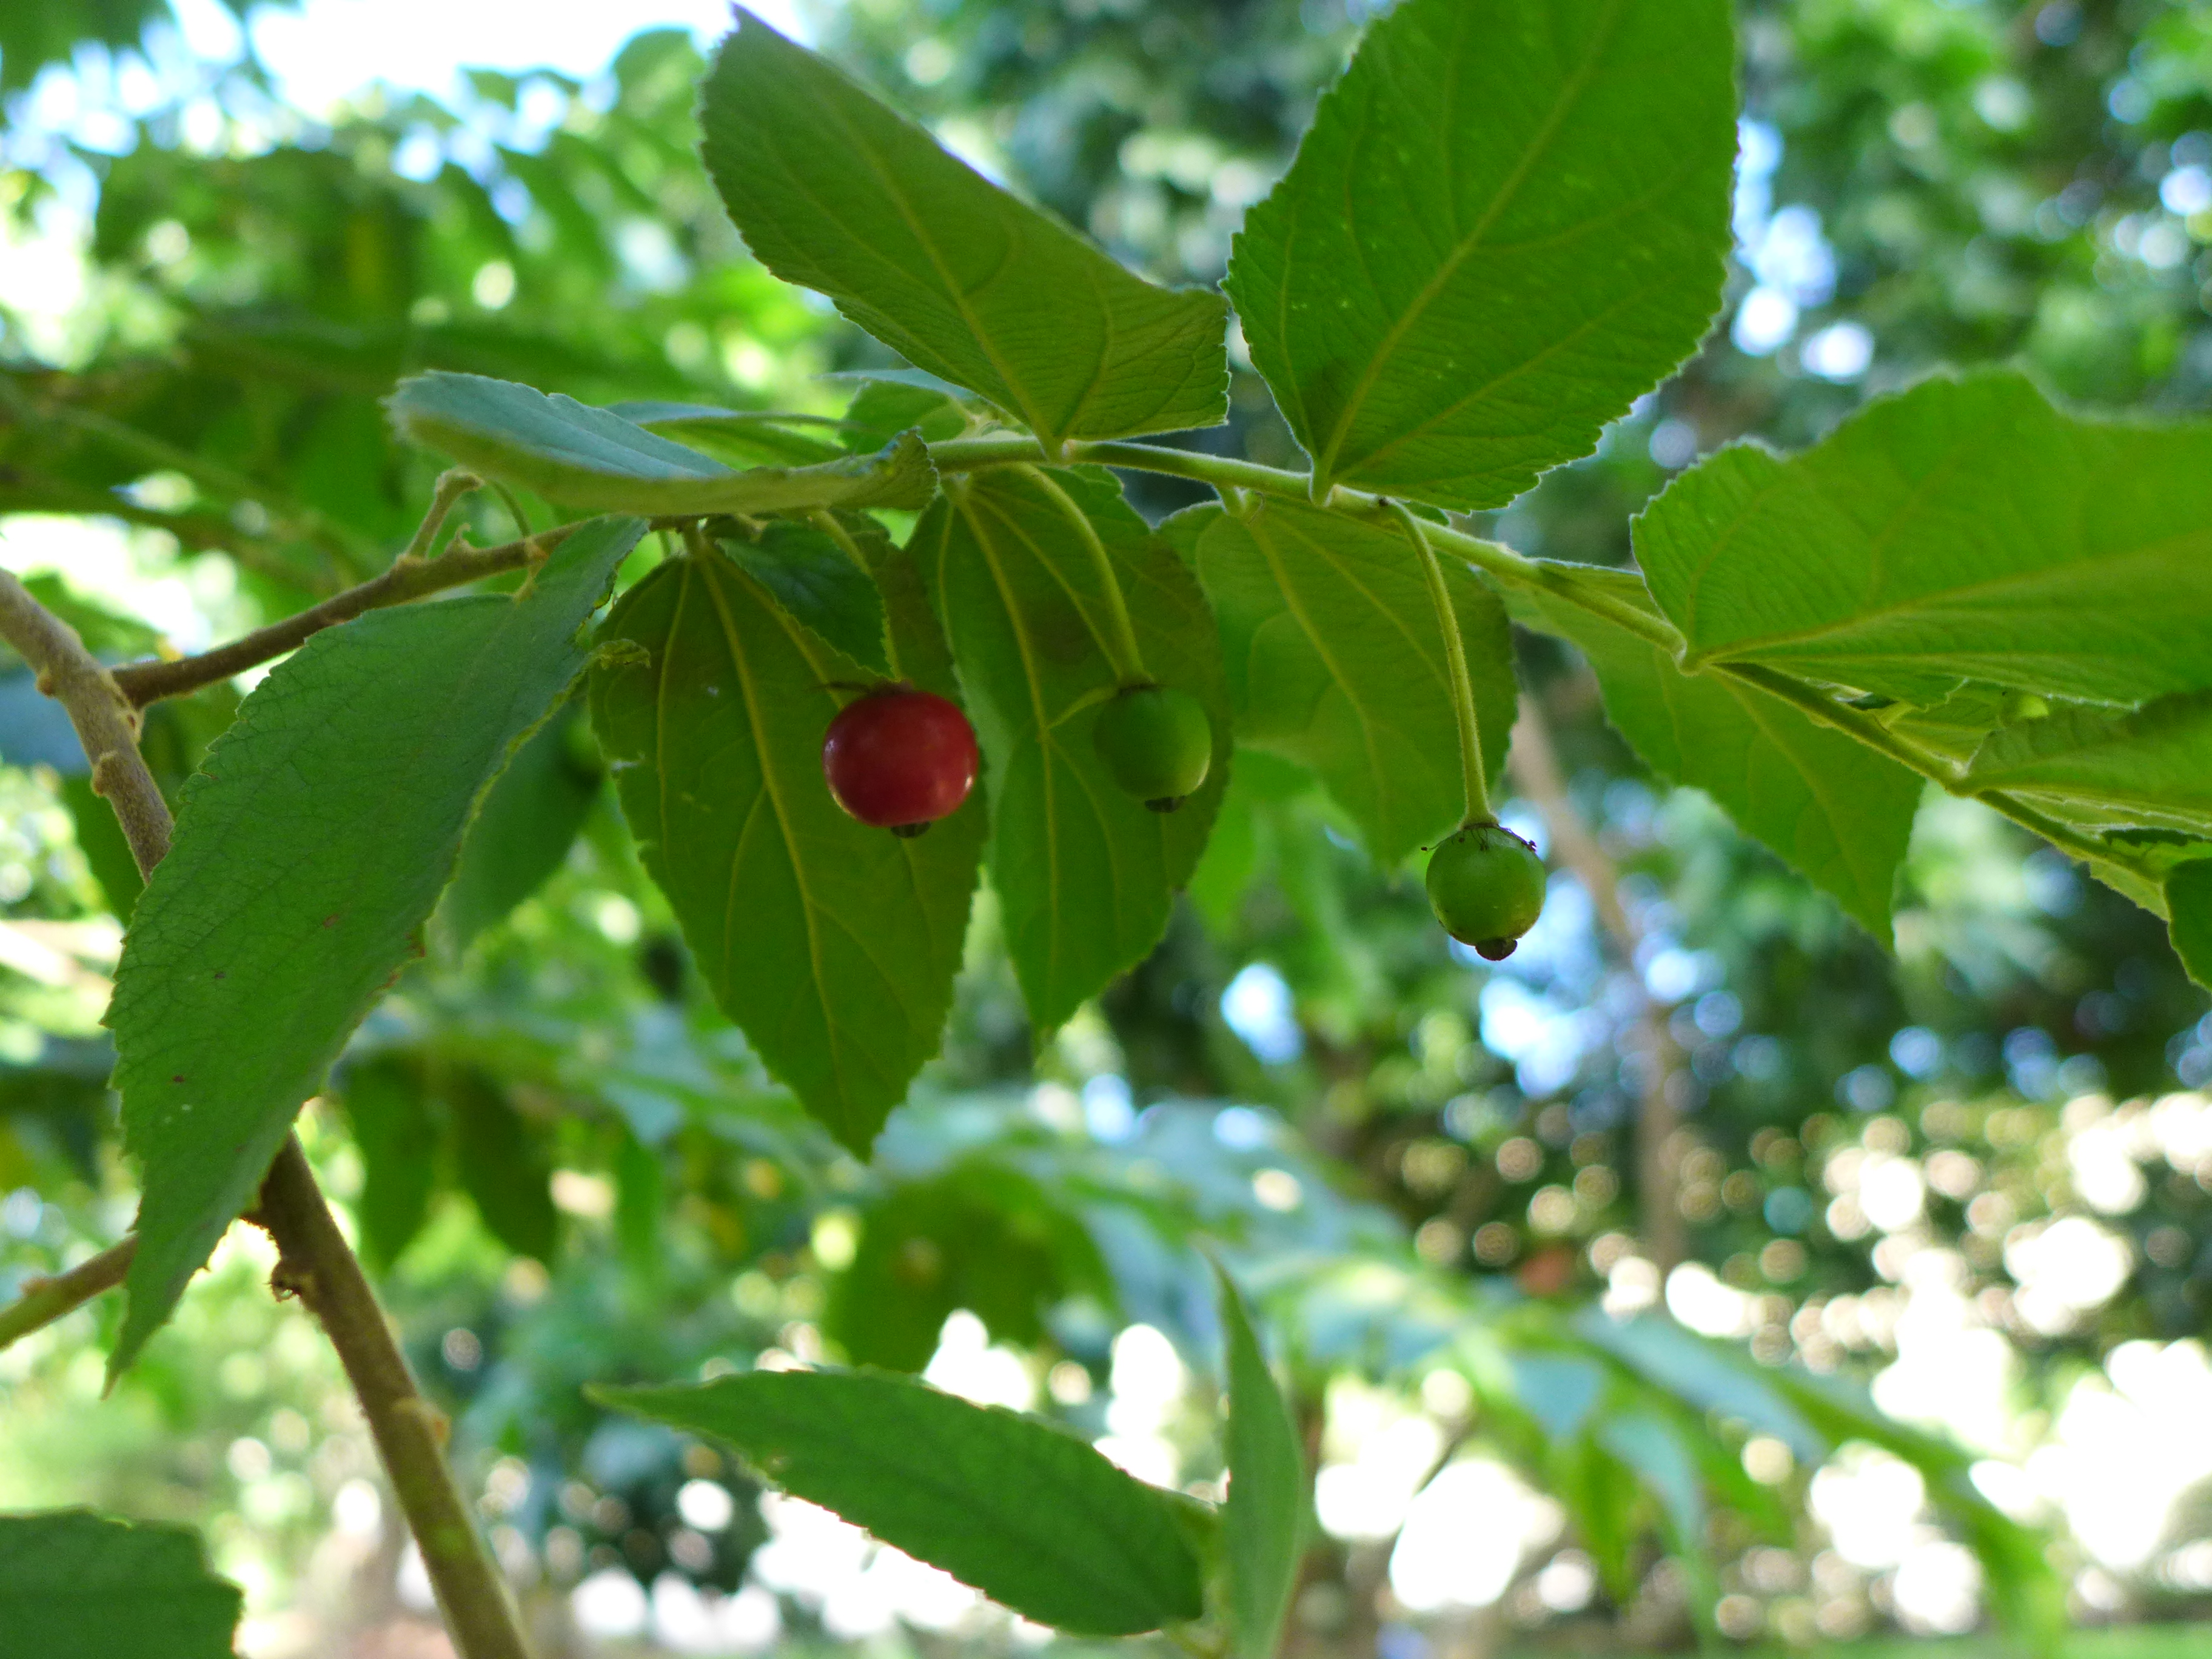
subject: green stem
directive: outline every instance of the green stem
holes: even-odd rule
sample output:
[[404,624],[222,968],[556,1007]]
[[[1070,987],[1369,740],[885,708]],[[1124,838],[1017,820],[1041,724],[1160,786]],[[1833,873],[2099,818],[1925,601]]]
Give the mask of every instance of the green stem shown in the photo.
[[1456,715],[1465,794],[1464,826],[1494,823],[1496,820],[1489,799],[1480,743],[1479,719],[1462,638],[1442,566],[1427,535],[1429,526],[1400,502],[1390,501],[1387,508],[1416,550],[1423,568],[1443,643],[1448,679]]
[[1150,683],[1121,586],[1103,542],[1091,520],[1046,470],[1026,465],[1022,470],[1052,497],[1075,528],[1093,567],[1094,576],[1108,609],[1108,629],[1103,641],[1110,665],[1121,687]]
[[[2125,869],[2154,885],[2160,878],[2148,865],[2120,848],[2051,817],[2006,791],[1974,788],[1949,761],[1898,736],[1879,722],[1816,687],[1760,665],[1717,661],[1700,667],[1758,688],[1792,703],[1816,720],[1866,744],[1955,795],[1975,799],[2076,858]],[[1529,556],[1444,526],[1425,525],[1422,532],[1432,544],[1458,556],[1507,586],[1551,594],[1681,659],[1686,647],[1680,633],[1663,619],[1624,601],[1594,578],[1614,573]],[[1069,460],[1175,477],[1314,507],[1309,475],[1215,455],[1130,441],[1078,442],[1069,446]],[[1043,453],[1031,438],[995,436],[933,445],[932,454],[942,473],[1038,462]],[[1368,522],[1389,515],[1389,505],[1373,495],[1337,485],[1321,509]]]

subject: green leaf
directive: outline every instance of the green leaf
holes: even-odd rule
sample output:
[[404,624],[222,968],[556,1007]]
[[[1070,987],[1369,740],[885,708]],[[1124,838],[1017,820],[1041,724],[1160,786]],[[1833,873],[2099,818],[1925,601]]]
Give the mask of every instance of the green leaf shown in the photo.
[[638,520],[607,520],[576,528],[518,596],[477,595],[375,611],[317,635],[258,685],[185,788],[173,847],[141,897],[123,952],[107,1022],[115,1030],[125,1141],[145,1170],[137,1249],[126,1285],[128,1309],[112,1364],[125,1367],[255,1191],[299,1109],[398,969],[419,949],[419,929],[451,872],[470,817],[490,780],[584,665],[576,636],[644,528]]
[[[1651,769],[1672,782],[1699,788],[1713,797],[1739,826],[1832,896],[1879,940],[1889,939],[1894,885],[1924,786],[1918,775],[1765,691],[1722,674],[1684,675],[1669,653],[1617,624],[1545,595],[1516,611],[1521,619],[1572,641],[1590,661],[1600,680],[1608,717]],[[1650,599],[1632,574],[1577,570],[1578,580],[1597,584],[1620,601],[1650,611]]]
[[1244,1659],[1273,1659],[1295,1586],[1310,1500],[1310,1480],[1298,1430],[1258,1343],[1248,1310],[1236,1285],[1217,1264],[1228,1382],[1227,1460],[1231,1478],[1222,1523],[1234,1652]]
[[918,430],[926,441],[933,442],[957,438],[969,425],[967,414],[952,393],[935,387],[872,378],[864,381],[846,413],[844,434],[850,448],[856,450],[877,449],[908,429]]
[[811,464],[860,450],[877,451],[898,434],[896,430],[884,432],[875,442],[863,446],[838,441],[846,435],[837,422],[821,416],[769,411],[738,411],[714,406],[641,400],[608,405],[605,410],[649,431],[724,461],[746,468],[764,464]]
[[1598,1348],[1611,1354],[1652,1384],[1699,1409],[1735,1418],[1785,1443],[1801,1464],[1816,1465],[1827,1456],[1831,1445],[1768,1376],[1744,1364],[1734,1352],[1656,1316],[1618,1321],[1592,1308],[1574,1320],[1575,1329]]
[[1636,552],[1658,603],[1686,637],[1689,666],[1723,659],[1758,662],[1807,678],[1931,705],[1964,679],[2092,702],[2134,704],[2166,693],[2212,688],[2212,425],[2075,418],[2054,410],[2027,380],[2011,372],[1935,380],[1868,406],[1812,448],[1785,459],[1749,445],[1726,449],[1678,479],[1636,522]]
[[[601,630],[602,657],[592,675],[592,718],[647,867],[669,896],[702,975],[769,1067],[845,1143],[863,1153],[921,1065],[937,1051],[962,956],[964,925],[986,825],[979,799],[911,840],[860,824],[839,809],[822,779],[822,736],[841,705],[831,684],[865,678],[860,666],[791,618],[762,585],[720,552],[663,564],[624,596]],[[901,640],[900,668],[928,690],[949,690],[944,670]],[[908,637],[928,623],[908,575],[900,631]]]
[[1627,1467],[1659,1501],[1668,1535],[1692,1582],[1690,1599],[1692,1614],[1710,1635],[1713,1604],[1718,1600],[1718,1582],[1705,1539],[1706,1504],[1695,1465],[1675,1426],[1658,1416],[1640,1411],[1612,1415],[1595,1429],[1600,1444]]
[[835,506],[920,508],[934,488],[934,469],[919,437],[902,435],[871,457],[848,456],[800,466],[767,466],[737,471],[606,410],[508,381],[434,370],[402,382],[387,405],[402,435],[491,478],[531,489],[550,502],[588,511],[680,516],[730,514],[756,514]]
[[786,520],[773,520],[762,526],[754,538],[730,534],[716,538],[721,550],[756,580],[787,613],[877,678],[891,677],[885,649],[885,616],[882,597],[848,535]]
[[1227,417],[1226,306],[1211,292],[1162,290],[1128,273],[1090,244],[989,182],[823,58],[790,42],[740,8],[738,30],[723,44],[702,89],[703,154],[709,172],[749,247],[775,276],[828,295],[846,315],[920,368],[981,395],[1026,425],[1051,448],[1067,438],[1109,438],[1217,424]]
[[601,789],[604,775],[577,708],[571,706],[558,712],[523,744],[488,792],[470,826],[451,882],[440,902],[434,927],[450,953],[459,954],[484,930],[499,923],[540,887],[563,862]]
[[426,1219],[434,1182],[434,1161],[430,1153],[438,1139],[421,1066],[401,1055],[387,1054],[347,1065],[340,1074],[338,1089],[362,1163],[363,1183],[353,1207],[360,1224],[364,1256],[374,1267],[388,1270],[419,1232]]
[[490,1233],[511,1251],[550,1264],[559,1242],[560,1218],[550,1196],[551,1163],[542,1137],[526,1121],[498,1085],[482,1074],[471,1070],[448,1081],[441,1091],[451,1111],[456,1173]]
[[1194,1504],[1129,1477],[1088,1444],[1056,1427],[1000,1408],[978,1407],[906,1377],[871,1372],[755,1372],[694,1388],[593,1389],[605,1404],[726,1443],[787,1492],[826,1508],[1034,1620],[1080,1634],[1130,1635],[1197,1619],[1203,1605],[1196,1539],[1206,1516]]
[[[1268,500],[1242,518],[1218,512],[1197,541],[1198,573],[1218,617],[1239,739],[1247,744],[1309,765],[1358,824],[1377,864],[1390,866],[1457,825],[1466,807],[1455,717],[1436,610],[1417,556],[1401,532],[1289,501]],[[1459,560],[1443,562],[1474,686],[1485,763],[1492,781],[1502,769],[1516,711],[1510,624],[1498,597]]]
[[1721,0],[1406,0],[1370,31],[1344,80],[1324,98],[1291,168],[1236,238],[1227,283],[1253,356],[1324,485],[1346,482],[1472,511],[1505,505],[1547,469],[1591,452],[1601,430],[1693,352],[1719,305],[1728,247],[1736,105],[1729,7]]
[[2193,980],[2200,986],[2212,990],[2212,860],[2198,859],[2180,865],[2166,878],[2165,890],[2172,940],[2178,956]]
[[2065,816],[2071,822],[2103,829],[2161,829],[2212,837],[2212,694],[2168,696],[2125,715],[2079,706],[2062,707],[2045,718],[2020,722],[1991,733],[1979,746],[1968,769],[1967,781],[1975,787],[2006,790]]
[[[1149,951],[1164,932],[1175,893],[1192,875],[1218,808],[1227,769],[1230,722],[1217,631],[1194,578],[1127,504],[1110,475],[1094,470],[999,469],[958,483],[917,525],[911,544],[939,613],[946,618],[967,702],[984,751],[993,819],[990,868],[1016,972],[1034,1024],[1049,1030]],[[1204,786],[1175,813],[1155,813],[1116,787],[1092,744],[1097,713],[1117,684],[1103,642],[1109,635],[1106,601],[1071,504],[1103,544],[1124,594],[1148,672],[1200,698],[1214,725],[1213,763]]]
[[240,1589],[210,1572],[199,1536],[188,1528],[129,1522],[82,1510],[0,1516],[0,1650],[37,1659],[229,1659],[243,1601]]

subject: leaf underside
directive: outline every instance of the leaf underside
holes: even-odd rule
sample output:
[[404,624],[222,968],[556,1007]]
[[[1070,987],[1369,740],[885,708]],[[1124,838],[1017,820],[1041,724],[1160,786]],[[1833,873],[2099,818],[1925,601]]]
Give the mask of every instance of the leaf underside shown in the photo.
[[1040,1421],[940,1393],[914,1379],[877,1372],[756,1372],[694,1388],[598,1389],[606,1404],[730,1444],[771,1480],[1038,1622],[1083,1634],[1129,1635],[1196,1619],[1201,1609],[1200,1567],[1193,1537],[1205,1515],[1185,1498],[1133,1480],[1082,1440]]
[[1373,25],[1344,80],[1324,98],[1291,170],[1237,236],[1227,283],[1253,356],[1324,485],[1345,482],[1470,511],[1504,506],[1550,467],[1590,453],[1603,428],[1693,352],[1719,305],[1728,246],[1736,106],[1729,7],[1722,0],[1407,0]]
[[185,790],[173,847],[138,902],[106,1021],[115,1031],[125,1145],[146,1171],[125,1320],[112,1364],[125,1367],[255,1191],[298,1110],[396,971],[419,950],[418,932],[451,872],[470,817],[489,783],[584,665],[576,636],[644,528],[635,519],[590,522],[562,542],[520,598],[480,595],[375,611],[317,635],[258,686]]
[[1066,438],[1109,438],[1218,424],[1227,416],[1226,307],[1217,294],[1162,289],[1137,278],[1071,232],[989,182],[823,58],[788,41],[740,8],[738,30],[721,46],[702,88],[703,159],[749,248],[777,276],[828,295],[848,317],[923,369],[986,398],[1053,447]]
[[[986,820],[977,798],[913,840],[859,823],[836,805],[821,774],[821,742],[842,700],[833,686],[868,679],[860,665],[793,619],[736,562],[715,552],[665,563],[625,595],[601,630],[601,645],[628,641],[641,653],[605,653],[592,677],[592,714],[627,819],[716,999],[776,1076],[845,1143],[863,1153],[921,1065],[938,1049],[957,969]],[[940,670],[902,660],[901,665],[932,690],[948,690]]]
[[[1196,538],[1197,570],[1218,617],[1240,742],[1310,766],[1357,824],[1377,863],[1389,867],[1454,829],[1465,811],[1455,712],[1433,601],[1417,556],[1402,533],[1286,501],[1267,501],[1242,519],[1214,509]],[[1462,562],[1446,557],[1443,563],[1474,685],[1485,766],[1493,781],[1503,767],[1517,704],[1509,622],[1498,596]]]
[[[1758,688],[1717,673],[1685,676],[1668,653],[1620,626],[1556,599],[1540,597],[1528,601],[1522,619],[1572,641],[1593,664],[1611,720],[1651,769],[1671,781],[1703,789],[1725,810],[1739,827],[1832,896],[1879,940],[1889,942],[1894,886],[1924,786],[1917,774]],[[1625,603],[1650,608],[1640,583],[1631,574],[1583,571],[1581,579],[1601,584]]]
[[[1217,631],[1197,584],[1182,562],[1127,505],[1110,476],[1094,470],[1000,469],[969,480],[924,515],[909,543],[939,615],[946,618],[968,706],[984,751],[994,823],[989,862],[1010,951],[1032,1021],[1048,1031],[1147,953],[1164,933],[1176,891],[1189,879],[1217,813],[1227,769],[1231,724]],[[1173,813],[1154,812],[1116,787],[1093,745],[1093,726],[1115,681],[1103,645],[1109,631],[1105,603],[1071,504],[1103,544],[1125,596],[1147,671],[1161,683],[1190,692],[1206,707],[1214,729],[1213,762],[1204,786]]]
[[1299,1433],[1267,1364],[1240,1294],[1225,1273],[1218,1269],[1228,1374],[1229,1412],[1226,1436],[1231,1484],[1222,1517],[1224,1556],[1228,1571],[1231,1627],[1239,1659],[1273,1659],[1297,1575],[1309,1495],[1309,1480]]

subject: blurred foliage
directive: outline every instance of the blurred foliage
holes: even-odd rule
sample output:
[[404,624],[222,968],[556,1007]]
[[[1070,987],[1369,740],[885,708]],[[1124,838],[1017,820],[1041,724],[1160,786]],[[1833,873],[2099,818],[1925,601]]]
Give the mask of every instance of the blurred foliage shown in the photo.
[[[1016,1348],[1066,1421],[1105,1432],[1118,1330],[1146,1323],[1205,1370],[1216,1339],[1197,1235],[1222,1240],[1290,1353],[1317,1446],[1361,1386],[1507,1457],[1567,1506],[1607,1618],[1638,1641],[1686,1638],[1691,1583],[1749,1604],[1738,1634],[1805,1632],[1812,1469],[1840,1439],[1887,1443],[1982,1551],[1993,1601],[2048,1598],[2033,1539],[1972,1498],[1957,1452],[1823,1391],[1887,1360],[1913,1260],[1955,1263],[1955,1291],[2031,1357],[2021,1404],[2044,1408],[2120,1342],[2201,1333],[2212,1290],[2212,1141],[2184,1111],[2105,1104],[2212,1083],[2212,1025],[2152,920],[1972,805],[1932,803],[1915,838],[1893,960],[1698,796],[1658,792],[1602,721],[1588,672],[1554,642],[1524,638],[1521,665],[1641,940],[1626,960],[1570,876],[1519,956],[1495,970],[1449,951],[1405,871],[1373,869],[1303,772],[1241,757],[1219,831],[1160,950],[1048,1044],[1032,1044],[986,896],[945,1053],[864,1169],[802,1116],[713,1012],[573,727],[532,775],[574,842],[532,851],[543,887],[465,884],[308,1119],[313,1154],[356,1220],[488,1515],[556,1584],[607,1566],[734,1589],[762,1534],[749,1480],[708,1452],[586,1406],[586,1382],[661,1382],[775,1353],[922,1366],[956,1309]],[[882,352],[744,258],[692,155],[693,46],[645,33],[595,80],[476,73],[452,103],[380,91],[311,116],[242,68],[143,116],[120,146],[10,125],[0,198],[13,247],[83,229],[92,280],[65,314],[0,299],[0,514],[13,556],[83,514],[126,529],[46,585],[96,648],[118,656],[252,627],[380,568],[412,530],[432,469],[388,439],[378,402],[400,374],[434,367],[500,374],[574,395],[836,413],[849,393],[823,374],[884,364]],[[1730,317],[1682,377],[1489,527],[1526,550],[1619,563],[1629,515],[1694,454],[1743,434],[1800,444],[1867,396],[1945,364],[2015,357],[2083,403],[2201,411],[2212,394],[2212,23],[2187,0],[1750,0],[1744,9],[1747,121]],[[857,0],[824,17],[825,44],[1012,183],[1158,276],[1213,281],[1240,214],[1275,177],[1366,9],[1313,0]],[[104,1307],[0,1356],[0,1503],[83,1502],[216,1522],[217,1563],[267,1605],[291,1593],[341,1492],[374,1474],[323,1346],[257,1285],[256,1235],[241,1231],[111,1402],[95,1408]],[[99,1007],[134,886],[66,730],[0,667],[0,1292],[119,1234],[133,1188],[114,1146]],[[1740,1343],[1595,1317],[1595,1297],[1649,1300],[1651,1203],[1674,1205]],[[1315,1641],[1372,1642],[1382,1557],[1357,1539],[1324,1542],[1299,1616]],[[87,42],[134,39],[139,9],[32,5],[0,20],[0,90]],[[2070,1217],[2118,1243],[2120,1282],[2081,1307],[2036,1291],[2032,1245]],[[157,709],[149,752],[172,787],[228,714],[229,690]],[[1189,441],[1283,461],[1290,440],[1243,374],[1235,425]],[[1641,1188],[1636,1120],[1654,1093],[1678,1113],[1667,1188]],[[739,1519],[702,1534],[678,1503],[687,1481],[726,1485]],[[533,504],[476,498],[462,514],[477,540],[505,540]],[[1188,1407],[1159,1430],[1203,1480],[1207,1412]],[[1188,498],[1152,479],[1132,493],[1154,512]],[[1826,1595],[1865,1618],[1867,1574]],[[2139,1604],[2172,1611],[2191,1595],[2138,1584]],[[1791,1454],[1747,1473],[1754,1438]]]

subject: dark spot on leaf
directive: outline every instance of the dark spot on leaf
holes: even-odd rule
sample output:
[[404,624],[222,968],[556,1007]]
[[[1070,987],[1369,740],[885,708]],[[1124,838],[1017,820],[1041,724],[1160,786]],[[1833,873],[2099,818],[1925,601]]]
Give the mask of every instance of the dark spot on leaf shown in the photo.
[[334,914],[325,917],[321,924],[324,927],[327,928],[336,926],[339,919],[338,915]]
[[184,1074],[173,1074],[172,1079],[173,1084],[182,1085],[186,1081]]

